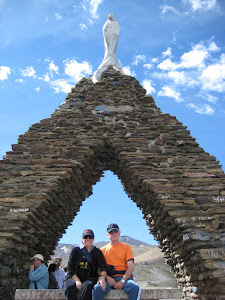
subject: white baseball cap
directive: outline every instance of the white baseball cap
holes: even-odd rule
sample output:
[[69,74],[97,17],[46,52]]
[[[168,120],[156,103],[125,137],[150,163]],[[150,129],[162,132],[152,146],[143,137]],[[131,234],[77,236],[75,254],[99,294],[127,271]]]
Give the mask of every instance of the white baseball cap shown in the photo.
[[44,257],[40,254],[36,254],[32,257],[30,258],[32,259],[36,258],[44,262]]

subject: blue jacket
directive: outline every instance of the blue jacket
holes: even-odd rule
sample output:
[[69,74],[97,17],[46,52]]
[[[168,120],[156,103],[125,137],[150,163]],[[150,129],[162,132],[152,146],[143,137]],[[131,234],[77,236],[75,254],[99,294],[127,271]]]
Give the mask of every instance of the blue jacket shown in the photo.
[[37,288],[38,289],[48,289],[49,279],[49,275],[47,267],[43,264],[38,267],[38,268],[34,270],[30,270],[29,272],[29,276],[30,282],[29,289],[35,289],[35,282],[36,280]]

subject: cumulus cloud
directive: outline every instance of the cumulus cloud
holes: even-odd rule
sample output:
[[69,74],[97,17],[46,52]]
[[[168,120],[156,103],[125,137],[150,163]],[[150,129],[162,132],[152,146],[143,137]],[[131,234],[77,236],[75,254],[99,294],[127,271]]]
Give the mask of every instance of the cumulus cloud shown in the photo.
[[71,90],[72,85],[68,84],[67,80],[59,79],[51,82],[50,83],[51,85],[55,91],[55,93],[59,93],[62,92],[67,94],[72,91]]
[[172,50],[169,46],[166,51],[162,53],[163,58],[164,57],[169,56],[169,58],[172,54]]
[[146,89],[147,93],[147,94],[151,94],[155,92],[155,89],[152,85],[152,81],[151,80],[147,80],[147,79],[143,81],[142,84],[145,89]]
[[200,43],[193,46],[191,51],[188,52],[183,54],[181,57],[181,62],[180,67],[183,68],[192,68],[194,67],[199,68],[203,68],[205,65],[205,59],[209,57],[208,49],[202,44]]
[[32,78],[36,77],[36,72],[33,67],[34,66],[30,66],[25,69],[23,70],[20,70],[21,75],[24,77],[34,77]]
[[177,10],[173,7],[166,4],[164,5],[163,5],[160,7],[161,11],[161,12],[163,15],[169,12],[172,12],[178,15],[180,14],[178,10]]
[[210,105],[206,104],[200,105],[199,103],[199,105],[191,103],[188,103],[187,106],[193,109],[196,113],[201,114],[203,114],[210,115],[214,113],[214,110]]
[[53,61],[51,61],[49,65],[49,68],[50,72],[54,72],[53,71],[57,74],[59,74],[59,70],[58,66],[55,65]]
[[[192,49],[188,52],[184,53],[180,58],[180,62],[172,62],[170,58],[167,58],[158,65],[157,67],[162,70],[167,71],[173,71],[179,69],[189,69],[191,68],[204,69],[206,60],[210,58],[211,52],[216,52],[220,51],[220,49],[216,44],[215,42],[211,42],[207,47],[203,42],[201,42],[197,44],[192,46]],[[170,53],[170,49],[168,52],[169,47],[166,52]]]
[[98,18],[97,12],[98,8],[98,6],[104,1],[102,0],[90,0],[90,12],[93,18]]
[[20,83],[24,83],[25,82],[21,77],[20,79],[16,79],[15,81]]
[[219,4],[218,4],[217,0],[183,0],[184,3],[189,5],[192,11],[194,12],[202,10],[208,11],[211,10],[217,10],[219,8]]
[[133,71],[131,71],[129,66],[125,66],[123,69],[123,70],[126,75],[135,77],[136,75],[137,74]]
[[191,87],[201,84],[194,79],[186,76],[184,71],[170,71],[172,72],[168,72],[168,77],[172,79],[176,85],[184,85],[190,87]]
[[9,67],[5,66],[0,66],[0,80],[7,80],[9,75],[11,74],[11,69]]
[[204,90],[208,90],[220,92],[224,92],[225,90],[225,54],[222,54],[219,62],[208,66],[208,67],[204,69],[200,77],[200,79],[202,83],[202,89]]
[[87,29],[87,28],[86,24],[80,24],[81,31],[82,30]]
[[147,69],[151,69],[153,67],[152,64],[147,63],[142,66]]
[[40,87],[38,87],[35,89],[37,93],[38,92],[40,91]]
[[83,61],[82,63],[77,62],[74,58],[73,60],[71,60],[64,62],[65,64],[65,74],[66,74],[73,78],[76,82],[80,80],[82,78],[86,76],[84,75],[91,75],[92,73],[92,67],[87,61]]
[[136,55],[134,58],[134,60],[132,64],[133,65],[137,65],[142,62],[145,62],[146,58],[146,56],[144,55]]
[[157,66],[160,69],[165,71],[174,70],[178,69],[179,68],[179,64],[177,64],[173,62],[172,62],[170,58],[168,58],[166,59]]
[[158,92],[157,96],[162,96],[172,98],[177,102],[183,102],[184,100],[181,96],[179,92],[177,92],[169,87],[168,86],[164,86],[166,87],[163,87],[161,91]]
[[61,21],[62,20],[62,16],[58,13],[55,13],[55,17],[57,21]]

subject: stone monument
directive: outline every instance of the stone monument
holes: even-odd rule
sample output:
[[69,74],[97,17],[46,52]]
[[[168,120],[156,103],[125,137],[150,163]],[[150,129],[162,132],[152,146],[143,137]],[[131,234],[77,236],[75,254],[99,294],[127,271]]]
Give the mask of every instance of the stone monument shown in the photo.
[[[181,290],[183,299],[192,299],[191,293],[192,287],[197,287],[197,293],[200,300],[225,300],[225,250],[224,246],[225,232],[225,174],[215,157],[204,151],[190,134],[186,127],[173,116],[161,112],[150,95],[146,95],[146,91],[134,77],[124,75],[119,68],[115,53],[118,37],[118,29],[116,25],[113,39],[106,35],[106,49],[105,62],[98,72],[98,81],[94,84],[91,78],[82,78],[67,96],[65,100],[51,116],[31,126],[27,132],[19,136],[18,141],[0,162],[0,298],[6,300],[11,300],[16,288],[26,289],[29,283],[28,276],[30,258],[37,252],[49,259],[53,252],[57,243],[78,212],[83,201],[92,194],[92,186],[99,181],[105,170],[112,170],[121,180],[125,191],[141,210],[148,226],[161,248],[168,263],[171,267]],[[107,68],[107,57],[111,63]],[[101,219],[96,214],[96,220]]]

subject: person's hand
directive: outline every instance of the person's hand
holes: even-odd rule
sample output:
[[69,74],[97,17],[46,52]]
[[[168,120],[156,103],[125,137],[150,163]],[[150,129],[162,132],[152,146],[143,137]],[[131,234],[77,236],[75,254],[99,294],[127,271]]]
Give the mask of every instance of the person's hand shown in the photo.
[[124,284],[121,280],[117,282],[116,283],[114,287],[116,289],[122,289]]
[[108,276],[106,278],[108,283],[109,283],[110,286],[114,287],[116,283],[116,282],[112,277]]
[[101,286],[103,291],[106,289],[105,277],[102,276],[99,281],[99,282]]
[[30,270],[34,270],[34,265],[30,265]]
[[76,281],[76,286],[79,291],[81,291],[82,285],[83,284],[79,281]]

